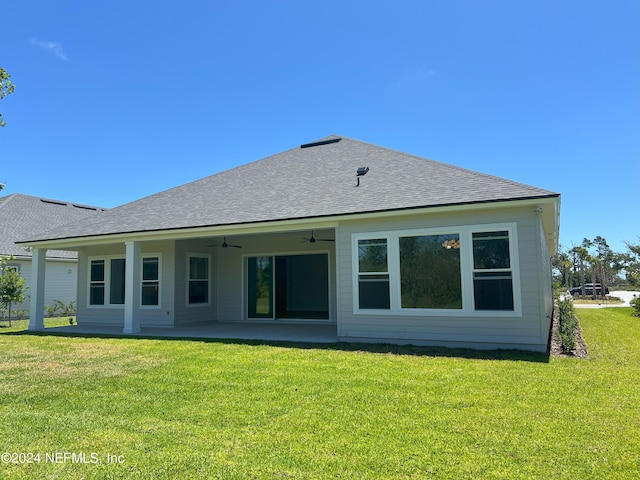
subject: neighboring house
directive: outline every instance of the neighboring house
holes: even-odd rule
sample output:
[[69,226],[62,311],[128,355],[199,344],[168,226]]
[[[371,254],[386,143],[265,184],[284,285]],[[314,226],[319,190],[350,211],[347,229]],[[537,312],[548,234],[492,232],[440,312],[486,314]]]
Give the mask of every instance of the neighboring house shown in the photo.
[[[543,351],[547,348],[553,304],[550,259],[558,245],[560,194],[346,138],[331,136],[137,201],[24,240],[40,260],[47,249],[79,251],[78,324],[120,326],[124,333],[136,333],[147,326],[174,328],[196,323],[221,322],[323,323],[334,326],[339,340],[482,348],[513,348]],[[42,320],[32,316],[31,330],[42,328]],[[40,301],[32,296],[32,307],[37,313]],[[34,270],[42,278],[41,259]]]
[[[93,216],[105,209],[20,194],[11,194],[0,199],[0,257],[13,256],[6,267],[17,269],[30,287],[31,279],[31,248],[15,245],[17,240],[38,234],[67,223]],[[55,250],[48,250],[46,256],[46,268],[45,305],[52,305],[54,300],[59,300],[67,304],[72,301],[76,302],[77,270],[77,253],[73,251]],[[19,305],[13,305],[12,310],[29,309],[29,301]]]

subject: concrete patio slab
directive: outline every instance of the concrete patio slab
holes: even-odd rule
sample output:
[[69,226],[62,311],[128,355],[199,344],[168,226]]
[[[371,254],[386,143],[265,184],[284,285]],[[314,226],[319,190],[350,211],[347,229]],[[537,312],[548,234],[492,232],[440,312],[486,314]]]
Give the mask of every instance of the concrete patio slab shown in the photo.
[[48,328],[38,331],[55,334],[92,335],[120,336],[127,337],[184,338],[229,339],[302,342],[319,343],[338,343],[337,328],[335,324],[281,324],[242,322],[225,322],[185,326],[173,328],[149,327],[142,328],[141,333],[131,334],[124,334],[121,326],[99,326],[75,325]]

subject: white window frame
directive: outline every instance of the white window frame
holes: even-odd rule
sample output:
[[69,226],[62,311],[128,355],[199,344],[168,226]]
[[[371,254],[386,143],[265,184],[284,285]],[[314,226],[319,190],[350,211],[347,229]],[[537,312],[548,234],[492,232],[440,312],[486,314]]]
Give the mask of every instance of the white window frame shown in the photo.
[[465,311],[465,300],[468,295],[468,285],[465,284],[465,272],[467,260],[463,254],[462,248],[460,248],[460,266],[461,284],[462,308],[458,309],[438,309],[412,308],[402,307],[401,298],[400,248],[399,243],[400,238],[404,237],[423,236],[452,235],[459,235],[461,246],[463,242],[460,229],[420,229],[422,230],[404,231],[399,232],[395,235],[394,246],[396,250],[394,260],[394,276],[395,280],[394,285],[394,297],[399,311],[407,315],[418,315],[422,316],[427,315],[440,316],[445,315],[456,315]]
[[[386,276],[390,291],[389,296],[390,305],[393,305],[392,273],[391,271],[392,267],[390,259],[392,248],[388,236],[384,234],[382,235],[372,235],[358,238],[356,242],[355,264],[356,280],[354,294],[359,305],[360,282],[363,278],[370,277],[379,276],[383,277]],[[360,272],[359,242],[362,240],[385,240],[387,247],[387,267],[386,271],[376,272]],[[388,309],[361,309],[365,311],[379,311],[388,312]]]
[[[519,303],[519,298],[516,304],[516,276],[519,280],[519,275],[516,275],[515,262],[513,251],[515,244],[513,241],[513,232],[508,228],[503,229],[497,228],[484,228],[480,229],[476,229],[470,232],[468,240],[470,253],[471,285],[472,308],[474,313],[480,315],[489,312],[493,317],[496,313],[503,312],[511,313],[517,310]],[[478,310],[475,307],[475,300],[474,281],[475,273],[500,273],[502,272],[511,274],[514,306],[514,310],[488,310],[484,309]],[[474,265],[473,252],[473,234],[480,233],[494,232],[496,231],[508,231],[509,241],[510,264],[510,268],[484,269],[476,269]],[[517,292],[519,292],[519,283]]]
[[[153,310],[162,308],[162,255],[159,253],[149,253],[141,255],[140,287],[140,308]],[[145,281],[143,277],[144,273],[144,260],[151,258],[158,258],[158,277],[157,281],[158,285],[158,305],[142,305],[142,292],[144,285]]]
[[[87,308],[97,309],[106,308],[120,308],[124,309],[124,304],[110,304],[111,276],[111,261],[117,259],[126,261],[126,258],[122,255],[108,255],[106,256],[97,256],[89,257],[87,268],[88,273],[87,278]],[[104,304],[91,304],[91,266],[93,261],[104,261]]]
[[[274,273],[275,276],[275,261],[276,257],[285,256],[320,255],[327,255],[328,267],[328,297],[329,319],[315,319],[310,321],[317,322],[330,322],[335,321],[332,317],[334,302],[332,295],[331,281],[332,277],[332,266],[334,261],[330,250],[316,250],[314,251],[286,251],[282,252],[257,254],[253,253],[249,254],[244,254],[242,257],[241,280],[243,293],[240,307],[243,313],[242,316],[246,321],[276,321],[275,304],[274,306],[271,318],[265,317],[249,317],[248,300],[249,293],[248,284],[248,261],[250,258],[263,257],[268,257],[272,258]],[[272,285],[271,294],[275,302],[275,280]]]
[[[515,222],[507,223],[483,224],[434,228],[378,231],[352,234],[352,269],[353,313],[359,315],[398,316],[467,317],[522,317],[517,226]],[[399,237],[444,235],[457,234],[460,239],[460,263],[462,298],[462,309],[441,309],[401,308],[401,287]],[[472,234],[493,231],[509,231],[509,247],[514,303],[514,310],[475,310],[473,280],[473,245]],[[390,292],[390,309],[360,309],[358,283],[360,274],[359,269],[358,244],[360,240],[387,239],[387,252]]]
[[[87,308],[124,308],[124,304],[110,304],[111,274],[111,260],[117,259],[126,261],[126,257],[119,255],[108,255],[106,256],[94,256],[88,258],[87,291]],[[138,306],[143,309],[162,309],[162,257],[160,253],[149,253],[141,255],[140,290],[140,302]],[[145,258],[158,258],[158,305],[142,305],[143,270],[142,266]],[[104,304],[91,304],[91,266],[93,261],[104,261]]]
[[[208,307],[212,305],[212,258],[211,254],[187,252],[186,257],[186,266],[185,275],[186,279],[185,288],[185,306],[189,308]],[[207,260],[207,268],[208,274],[207,283],[207,302],[199,303],[189,303],[189,288],[191,280],[190,275],[190,258],[203,258]]]

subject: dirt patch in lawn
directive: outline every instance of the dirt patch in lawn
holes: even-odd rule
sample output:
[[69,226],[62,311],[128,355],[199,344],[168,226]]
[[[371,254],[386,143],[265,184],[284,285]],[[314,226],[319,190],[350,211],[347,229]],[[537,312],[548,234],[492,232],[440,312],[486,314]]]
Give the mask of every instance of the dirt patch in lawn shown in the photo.
[[559,310],[556,306],[554,310],[552,328],[552,332],[550,350],[550,355],[553,357],[563,357],[584,358],[588,358],[588,353],[586,344],[583,339],[582,332],[579,321],[576,317],[575,340],[575,348],[570,351],[566,351],[562,346],[558,329],[559,329]]

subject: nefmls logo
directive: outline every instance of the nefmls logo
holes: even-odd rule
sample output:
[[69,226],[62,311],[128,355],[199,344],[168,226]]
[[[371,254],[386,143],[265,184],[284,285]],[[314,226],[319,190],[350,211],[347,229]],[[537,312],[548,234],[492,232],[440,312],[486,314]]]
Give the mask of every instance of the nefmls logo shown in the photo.
[[84,452],[55,452],[51,453],[45,453],[45,461],[48,463],[61,463],[84,464],[95,464],[100,462],[98,454],[93,452],[88,455]]

